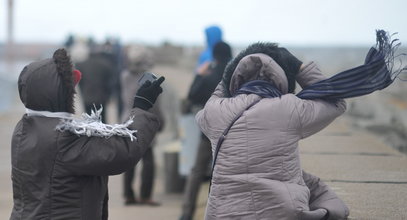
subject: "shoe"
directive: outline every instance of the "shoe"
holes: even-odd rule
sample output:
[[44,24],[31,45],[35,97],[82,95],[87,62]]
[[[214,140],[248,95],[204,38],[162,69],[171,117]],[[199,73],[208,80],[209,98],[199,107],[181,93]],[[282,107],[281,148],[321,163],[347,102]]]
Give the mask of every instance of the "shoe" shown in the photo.
[[139,204],[139,200],[138,202],[135,198],[126,198],[125,201],[125,205],[135,205]]
[[155,206],[161,206],[161,203],[154,201],[150,199],[143,199],[138,202],[142,205]]

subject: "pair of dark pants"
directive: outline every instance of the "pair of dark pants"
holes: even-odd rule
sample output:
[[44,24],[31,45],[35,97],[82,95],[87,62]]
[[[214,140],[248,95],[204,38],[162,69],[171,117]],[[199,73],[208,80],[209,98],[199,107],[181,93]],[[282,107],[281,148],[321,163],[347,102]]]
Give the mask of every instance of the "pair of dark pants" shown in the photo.
[[[152,190],[153,190],[155,170],[153,152],[152,147],[149,147],[142,157],[141,185],[140,188],[140,198],[144,200],[151,199]],[[124,173],[124,196],[126,199],[130,199],[137,198],[133,190],[132,185],[135,178],[135,167],[132,168]]]
[[187,180],[186,187],[184,193],[184,197],[182,211],[182,216],[186,219],[192,219],[195,211],[196,206],[196,202],[199,192],[201,184],[207,175],[208,167],[212,159],[212,155],[211,144],[209,140],[206,136],[202,135],[201,140],[199,145],[195,162],[194,167],[192,168]]

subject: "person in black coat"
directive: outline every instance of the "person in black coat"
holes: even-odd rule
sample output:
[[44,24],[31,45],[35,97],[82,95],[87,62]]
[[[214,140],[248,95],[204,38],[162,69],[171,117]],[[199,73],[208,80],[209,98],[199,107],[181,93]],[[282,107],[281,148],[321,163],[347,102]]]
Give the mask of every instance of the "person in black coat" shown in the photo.
[[[10,220],[55,219],[75,219],[108,220],[108,176],[120,174],[133,167],[143,157],[160,126],[159,118],[149,111],[153,106],[158,96],[162,91],[160,84],[164,81],[163,77],[152,83],[147,82],[140,87],[134,95],[132,109],[128,114],[128,118],[135,118],[124,126],[120,125],[103,126],[99,121],[89,117],[85,120],[74,118],[75,86],[80,80],[81,73],[74,69],[71,61],[65,49],[58,49],[51,58],[30,63],[22,71],[18,80],[18,89],[21,101],[26,109],[26,113],[16,125],[11,142],[11,177],[13,188],[13,208],[11,213]],[[137,134],[130,133],[137,130]]]
[[[198,73],[195,77],[188,93],[188,102],[192,105],[191,109],[201,109],[206,103],[221,80],[223,75],[224,70],[227,64],[232,57],[232,52],[230,46],[224,42],[219,42],[214,45],[213,54],[214,61],[198,69]],[[188,220],[192,219],[195,211],[196,201],[200,186],[207,174],[208,167],[212,159],[211,144],[208,138],[202,134],[200,143],[198,149],[195,163],[188,177],[184,194],[184,200],[183,202],[181,220]]]
[[82,78],[79,84],[79,86],[81,93],[83,104],[86,112],[90,114],[92,109],[94,109],[94,106],[98,108],[102,105],[104,108],[102,112],[102,121],[106,123],[106,113],[107,109],[106,107],[113,89],[112,81],[114,81],[115,73],[114,65],[111,58],[111,54],[110,54],[105,51],[95,51],[90,54],[88,59],[82,62],[76,64],[76,68],[82,72]]
[[210,97],[218,84],[221,80],[223,75],[224,70],[228,62],[231,58],[231,48],[227,43],[223,42],[219,42],[215,44],[213,53],[214,61],[207,66],[203,68],[198,69],[198,73],[193,82],[190,88],[188,95],[188,99],[192,105],[204,106],[206,102]]

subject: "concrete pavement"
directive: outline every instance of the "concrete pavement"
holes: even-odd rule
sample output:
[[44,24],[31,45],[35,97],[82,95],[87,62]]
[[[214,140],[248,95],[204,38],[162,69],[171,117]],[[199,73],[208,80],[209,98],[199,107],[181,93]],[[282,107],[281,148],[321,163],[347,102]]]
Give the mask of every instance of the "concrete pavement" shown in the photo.
[[334,189],[337,194],[344,200],[349,207],[351,212],[350,219],[407,219],[407,156],[398,152],[391,147],[384,144],[381,139],[363,130],[359,130],[351,126],[351,118],[343,117],[317,135],[309,138],[300,143],[302,165],[303,169],[318,176]]

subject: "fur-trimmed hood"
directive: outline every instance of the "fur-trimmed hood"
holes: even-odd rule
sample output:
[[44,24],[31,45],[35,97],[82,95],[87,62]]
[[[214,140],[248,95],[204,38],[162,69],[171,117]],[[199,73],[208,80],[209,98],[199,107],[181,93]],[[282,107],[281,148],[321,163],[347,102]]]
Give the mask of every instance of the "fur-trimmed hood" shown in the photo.
[[[251,54],[264,54],[270,57],[275,61],[280,60],[281,56],[278,50],[278,45],[275,43],[262,43],[258,42],[260,43],[255,43],[251,45],[237,55],[226,67],[223,77],[223,81],[225,88],[230,88],[231,84],[231,79],[240,61],[245,57]],[[288,93],[293,93],[295,90],[295,74],[285,72],[288,84]],[[276,62],[282,69],[286,69],[284,64]],[[226,96],[230,97],[231,95],[229,90],[226,90]]]
[[272,83],[282,94],[286,94],[288,91],[288,82],[285,73],[281,67],[269,56],[265,54],[259,53],[248,55],[241,59],[234,72],[232,76],[229,88],[229,91],[233,96],[241,86],[247,82],[254,80],[263,80]]
[[20,98],[26,108],[38,111],[65,112],[74,113],[74,93],[75,95],[73,75],[72,74],[73,66],[69,57],[65,49],[57,49],[54,53],[52,58],[30,63],[29,65],[25,66],[20,75],[18,81],[18,87]]

